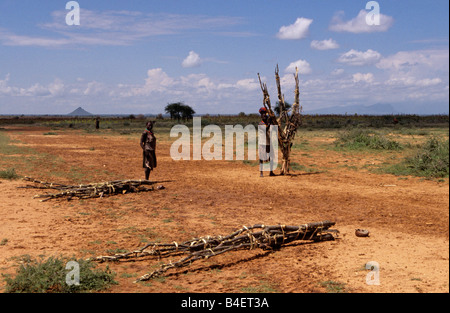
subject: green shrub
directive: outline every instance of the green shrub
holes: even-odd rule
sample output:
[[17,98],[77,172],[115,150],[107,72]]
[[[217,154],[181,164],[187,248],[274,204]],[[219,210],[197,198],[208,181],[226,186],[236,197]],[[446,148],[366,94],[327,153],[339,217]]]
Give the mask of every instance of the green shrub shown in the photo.
[[342,132],[338,138],[335,143],[336,146],[351,149],[362,149],[385,150],[401,150],[402,148],[401,144],[395,141],[387,139],[383,136],[368,130],[360,129],[353,129],[348,131]]
[[66,258],[57,258],[51,257],[44,261],[32,259],[28,256],[21,258],[21,263],[17,271],[15,278],[2,274],[6,282],[6,293],[75,293],[105,290],[113,284],[118,284],[114,281],[115,273],[111,272],[108,267],[104,270],[95,269],[95,265],[92,262],[80,259],[75,261],[79,263],[80,285],[70,285],[66,283],[66,277],[70,271],[65,268],[70,259]]
[[325,287],[328,293],[346,293],[346,284],[330,280],[330,281],[319,282],[322,287]]
[[6,179],[11,180],[20,178],[20,177],[16,172],[14,168],[11,169],[3,170],[0,171],[0,178],[2,179]]
[[298,163],[296,162],[290,162],[290,169],[294,171],[300,171],[308,173],[318,172],[317,171],[315,168],[306,166]]
[[414,155],[406,158],[400,163],[389,167],[386,171],[389,173],[399,175],[411,175],[424,177],[439,178],[449,177],[449,140],[440,140],[432,136]]

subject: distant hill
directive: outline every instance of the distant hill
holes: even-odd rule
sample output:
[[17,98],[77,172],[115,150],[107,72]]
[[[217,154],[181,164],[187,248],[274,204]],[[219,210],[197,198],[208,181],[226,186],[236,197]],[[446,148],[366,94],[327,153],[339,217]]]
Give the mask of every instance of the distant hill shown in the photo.
[[94,115],[84,110],[83,108],[79,107],[77,109],[67,115],[72,116],[91,116]]
[[366,106],[361,105],[345,106],[334,106],[332,107],[309,111],[307,110],[304,111],[305,114],[317,114],[324,115],[328,114],[351,115],[357,114],[360,115],[381,115],[398,114],[399,112],[394,109],[392,105],[388,104],[379,103],[374,105]]

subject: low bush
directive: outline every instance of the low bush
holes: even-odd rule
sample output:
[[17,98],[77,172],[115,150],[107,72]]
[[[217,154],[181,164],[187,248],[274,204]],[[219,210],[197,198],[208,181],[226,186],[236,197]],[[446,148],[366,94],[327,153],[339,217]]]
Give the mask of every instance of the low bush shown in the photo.
[[342,132],[338,138],[335,142],[335,146],[339,147],[351,149],[362,149],[385,150],[401,150],[402,148],[401,144],[395,141],[390,140],[379,134],[368,130],[355,128],[347,131]]
[[16,172],[14,168],[10,169],[2,170],[0,172],[0,179],[5,179],[12,180],[20,178],[20,177]]
[[401,162],[390,167],[386,171],[389,173],[399,175],[411,175],[423,177],[438,178],[442,178],[449,177],[449,140],[440,140],[435,137],[431,137],[414,155],[407,157]]
[[100,291],[108,288],[113,284],[118,284],[114,281],[115,273],[111,272],[108,267],[104,270],[96,269],[92,262],[80,259],[75,261],[79,263],[79,275],[80,281],[78,285],[66,283],[66,277],[70,271],[66,269],[66,264],[71,260],[67,258],[57,258],[51,257],[44,261],[32,259],[28,255],[20,259],[21,263],[14,278],[7,275],[2,274],[6,282],[6,293],[77,293],[95,291]]

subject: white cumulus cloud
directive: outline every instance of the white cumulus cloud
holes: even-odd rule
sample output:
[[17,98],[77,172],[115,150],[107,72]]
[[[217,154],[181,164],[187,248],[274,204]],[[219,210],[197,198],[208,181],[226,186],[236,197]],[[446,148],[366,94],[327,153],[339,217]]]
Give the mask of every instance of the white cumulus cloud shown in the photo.
[[131,88],[125,85],[119,87],[123,89],[128,90],[127,92],[123,92],[122,95],[147,95],[153,92],[165,92],[174,84],[174,80],[163,71],[162,68],[157,68],[153,69],[149,69],[147,72],[147,77],[145,80],[145,85]]
[[381,58],[382,57],[380,53],[371,49],[369,49],[365,52],[352,49],[351,50],[343,54],[338,58],[338,62],[350,65],[357,66],[371,65],[377,63]]
[[365,73],[367,74],[361,73],[355,73],[357,74],[353,74],[352,79],[353,77],[353,82],[357,83],[360,82],[370,83],[374,82],[374,75],[371,73]]
[[306,37],[309,33],[309,27],[313,21],[314,20],[310,19],[301,17],[294,22],[296,23],[286,26],[282,26],[277,34],[277,38],[285,40],[289,40],[302,39]]
[[447,69],[448,73],[449,59],[449,53],[448,49],[438,50],[433,50],[400,51],[393,55],[383,58],[377,65],[377,67],[382,69],[399,70],[407,70],[418,69],[422,70],[425,68],[429,68],[435,70],[443,69]]
[[0,96],[3,95],[9,95],[11,93],[12,89],[8,84],[8,83],[10,79],[10,74],[7,74],[5,78],[2,80],[0,80]]
[[183,60],[182,65],[185,68],[189,68],[196,67],[200,66],[202,61],[201,60],[200,56],[195,52],[194,51],[190,51],[188,56]]
[[339,48],[339,44],[334,40],[330,38],[331,39],[321,40],[323,41],[313,40],[311,43],[311,48],[318,50],[330,50]]
[[258,82],[254,79],[244,79],[237,81],[236,86],[238,88],[242,88],[242,89],[251,91],[252,90],[256,90],[259,88],[260,88],[259,82]]
[[284,72],[287,73],[295,73],[296,69],[297,68],[298,68],[299,74],[308,74],[312,73],[312,70],[310,64],[305,60],[300,59],[291,63],[285,68]]
[[344,13],[341,11],[335,14],[331,22],[329,29],[336,32],[364,33],[379,32],[384,32],[388,30],[394,23],[394,19],[391,17],[380,13],[380,21],[379,25],[371,23],[367,23],[366,18],[367,14],[372,12],[369,11],[361,10],[358,15],[354,18],[344,22],[343,17]]
[[338,69],[334,69],[331,73],[332,76],[337,76],[342,75],[345,71],[345,70],[341,68],[336,68]]
[[65,86],[62,80],[60,79],[55,79],[54,82],[49,84],[48,89],[52,96],[62,96],[65,90]]
[[449,53],[448,49],[437,50],[428,50],[400,51],[395,54],[383,58],[376,64],[377,68],[381,69],[389,73],[389,79],[385,82],[390,85],[398,85],[411,86],[428,87],[443,84],[448,84]]

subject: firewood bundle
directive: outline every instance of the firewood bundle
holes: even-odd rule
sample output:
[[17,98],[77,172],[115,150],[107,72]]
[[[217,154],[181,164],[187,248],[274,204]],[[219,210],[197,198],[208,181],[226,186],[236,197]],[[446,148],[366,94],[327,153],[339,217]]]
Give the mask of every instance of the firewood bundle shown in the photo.
[[[107,197],[112,195],[136,192],[153,191],[154,189],[153,185],[157,184],[159,182],[144,180],[121,180],[97,183],[76,185],[67,185],[56,183],[44,182],[32,178],[26,177],[23,179],[38,185],[29,185],[19,188],[50,189],[57,192],[35,195],[34,198],[40,198],[42,202],[47,201],[52,199],[65,198],[68,200],[75,198],[82,199]],[[160,189],[164,188],[161,184],[156,189]]]
[[135,281],[145,281],[162,275],[167,271],[174,268],[179,268],[189,266],[195,261],[212,257],[231,251],[248,250],[259,248],[265,250],[279,249],[283,245],[299,240],[321,241],[330,240],[334,240],[337,230],[329,229],[336,222],[325,221],[296,226],[288,226],[284,225],[268,226],[258,224],[250,227],[244,227],[226,236],[209,236],[197,238],[180,243],[175,242],[171,243],[150,243],[139,249],[130,252],[105,256],[100,256],[90,260],[101,262],[110,261],[118,261],[130,259],[137,259],[145,257],[154,257],[161,258],[170,256],[185,255],[178,262],[163,264],[159,269],[142,276]]

